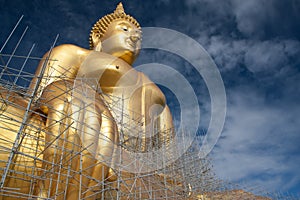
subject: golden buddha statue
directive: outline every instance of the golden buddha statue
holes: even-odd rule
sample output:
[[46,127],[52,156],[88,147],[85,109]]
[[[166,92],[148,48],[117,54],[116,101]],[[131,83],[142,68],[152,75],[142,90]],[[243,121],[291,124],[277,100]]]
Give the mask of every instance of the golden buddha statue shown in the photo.
[[[114,12],[101,18],[92,28],[90,36],[90,50],[69,44],[61,45],[54,48],[46,54],[41,61],[27,93],[33,94],[34,102],[21,97],[17,94],[7,93],[3,87],[2,98],[16,103],[6,107],[2,114],[8,120],[0,122],[0,136],[6,140],[2,140],[1,146],[7,149],[0,154],[2,174],[1,188],[16,188],[18,194],[30,194],[32,198],[42,199],[46,198],[63,199],[97,199],[103,196],[102,192],[107,182],[113,182],[117,177],[113,169],[117,157],[122,149],[133,152],[145,152],[159,148],[173,137],[173,125],[172,118],[163,93],[146,75],[133,69],[131,65],[139,54],[141,43],[141,28],[136,20],[125,13],[121,2]],[[29,117],[21,121],[26,111]],[[121,124],[127,124],[130,128],[123,128]],[[12,123],[8,122],[10,118],[17,119]],[[1,190],[4,199],[7,191]],[[21,172],[14,175],[9,175],[15,171]],[[34,181],[31,177],[37,177]]]

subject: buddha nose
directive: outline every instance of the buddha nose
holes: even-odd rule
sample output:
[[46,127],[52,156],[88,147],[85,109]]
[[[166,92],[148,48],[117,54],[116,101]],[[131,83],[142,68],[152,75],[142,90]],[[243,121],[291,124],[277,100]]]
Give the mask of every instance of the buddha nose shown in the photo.
[[140,30],[133,30],[131,33],[130,39],[134,42],[136,42],[141,39],[141,35]]

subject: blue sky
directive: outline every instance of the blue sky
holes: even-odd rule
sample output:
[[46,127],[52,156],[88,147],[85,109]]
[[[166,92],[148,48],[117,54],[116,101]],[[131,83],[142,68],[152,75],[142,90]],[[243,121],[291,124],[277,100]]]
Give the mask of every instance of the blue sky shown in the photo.
[[[299,171],[300,159],[300,108],[299,104],[300,98],[300,0],[251,0],[247,1],[237,0],[167,0],[147,1],[132,0],[123,2],[126,12],[134,16],[144,28],[150,26],[167,28],[182,32],[199,42],[213,58],[220,71],[225,85],[227,97],[227,116],[222,135],[210,155],[212,159],[217,176],[235,182],[255,186],[259,185],[269,191],[277,191],[295,193],[300,193],[300,175]],[[30,27],[17,53],[22,56],[28,51],[33,42],[37,44],[33,52],[34,56],[41,57],[50,47],[56,35],[60,34],[58,44],[71,43],[88,48],[88,36],[91,26],[103,15],[112,12],[119,1],[94,1],[90,0],[48,1],[33,0],[29,1],[13,0],[6,1],[0,0],[0,43],[2,44],[21,15],[25,16],[14,37],[18,38],[25,26]],[[209,120],[209,98],[201,77],[194,75],[188,64],[181,61],[177,61],[177,57],[162,54],[158,52],[142,52],[137,63],[142,63],[150,60],[157,59],[166,64],[177,63],[177,66],[192,84],[198,96],[199,102],[204,113],[201,119],[204,130]],[[170,96],[169,101],[170,108],[176,113],[176,103]],[[14,46],[14,38],[8,45]],[[7,47],[4,51],[11,52],[11,48]],[[30,70],[34,71],[35,65]]]

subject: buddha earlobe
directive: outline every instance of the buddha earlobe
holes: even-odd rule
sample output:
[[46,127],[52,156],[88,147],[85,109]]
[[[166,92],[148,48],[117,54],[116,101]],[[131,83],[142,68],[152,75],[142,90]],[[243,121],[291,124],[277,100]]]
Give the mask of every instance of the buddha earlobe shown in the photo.
[[94,49],[95,51],[99,51],[99,53],[102,49],[102,43],[98,35],[94,33],[92,34],[92,38]]
[[101,40],[100,43],[99,41],[97,45],[96,45],[94,50],[100,52],[102,49],[102,45]]

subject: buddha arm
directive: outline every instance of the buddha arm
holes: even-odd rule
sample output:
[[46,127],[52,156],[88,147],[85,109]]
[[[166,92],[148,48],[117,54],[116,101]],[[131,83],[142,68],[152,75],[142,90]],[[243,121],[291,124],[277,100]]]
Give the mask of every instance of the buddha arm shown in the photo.
[[[171,113],[168,106],[166,104],[166,100],[164,95],[157,85],[152,82],[147,76],[142,73],[138,73],[141,77],[141,83],[139,87],[132,93],[130,105],[130,110],[132,110],[136,113],[140,113],[143,118],[143,125],[147,140],[143,141],[145,146],[149,145],[154,141],[158,146],[154,148],[160,148],[163,144],[167,146],[174,135],[174,129],[172,117]],[[152,148],[151,145],[149,148]]]
[[[116,126],[110,113],[100,98],[88,99],[83,100],[79,91],[87,90],[94,91],[86,85],[78,85],[75,91],[73,81],[56,81],[46,87],[41,97],[40,103],[47,107],[47,120],[46,125],[47,129],[47,133],[45,137],[45,144],[43,169],[46,173],[41,175],[46,178],[38,192],[40,197],[51,197],[55,194],[61,194],[55,198],[59,199],[77,199],[92,195],[96,191],[101,189],[98,183],[104,180],[108,173],[108,168],[103,162],[104,160],[109,163],[113,153],[114,147],[114,142],[117,134]],[[79,192],[80,188],[85,195],[80,196]],[[52,193],[47,192],[49,188]]]

